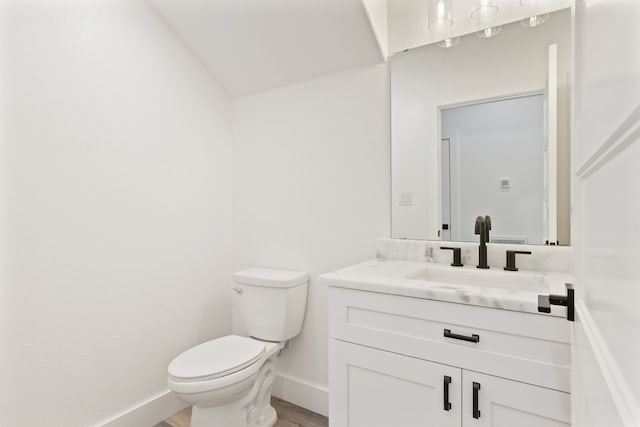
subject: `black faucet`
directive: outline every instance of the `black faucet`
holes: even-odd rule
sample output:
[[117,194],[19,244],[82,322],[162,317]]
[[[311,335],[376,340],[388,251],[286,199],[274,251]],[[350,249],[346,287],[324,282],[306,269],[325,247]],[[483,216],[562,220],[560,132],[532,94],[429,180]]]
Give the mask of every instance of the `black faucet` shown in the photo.
[[490,241],[490,236],[489,232],[491,229],[491,219],[489,215],[487,215],[483,218],[482,216],[478,216],[475,223],[475,234],[480,236],[479,257],[479,262],[476,268],[484,269],[488,269],[489,267],[487,263],[487,250],[486,243]]

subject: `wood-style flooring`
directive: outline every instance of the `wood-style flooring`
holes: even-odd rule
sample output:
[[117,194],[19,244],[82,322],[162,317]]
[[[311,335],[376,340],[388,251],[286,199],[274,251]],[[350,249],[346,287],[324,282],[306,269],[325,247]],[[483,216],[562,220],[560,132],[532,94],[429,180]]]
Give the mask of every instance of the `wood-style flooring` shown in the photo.
[[[272,397],[271,403],[278,415],[278,420],[274,427],[328,427],[328,418],[275,397]],[[188,407],[169,418],[153,427],[190,427],[191,407]]]

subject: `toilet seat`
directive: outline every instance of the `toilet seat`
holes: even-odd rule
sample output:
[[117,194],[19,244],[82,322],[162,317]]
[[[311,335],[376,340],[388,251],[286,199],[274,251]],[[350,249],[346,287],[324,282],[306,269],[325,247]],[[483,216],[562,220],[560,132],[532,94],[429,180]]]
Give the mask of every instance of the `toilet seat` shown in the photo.
[[[265,352],[265,344],[259,341],[234,335],[230,335],[203,343],[184,352],[175,358],[170,364],[168,368],[169,377],[174,381],[181,382],[202,382],[222,378],[246,370],[247,376],[251,374],[252,369],[247,369],[260,360]],[[245,375],[233,375],[236,377]]]

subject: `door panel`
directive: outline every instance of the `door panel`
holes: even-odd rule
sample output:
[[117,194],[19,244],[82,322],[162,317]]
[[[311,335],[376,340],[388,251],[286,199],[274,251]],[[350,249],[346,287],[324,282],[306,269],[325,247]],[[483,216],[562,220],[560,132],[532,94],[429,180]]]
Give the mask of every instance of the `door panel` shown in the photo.
[[640,297],[640,235],[637,224],[640,212],[640,51],[637,46],[640,35],[640,2],[633,0],[602,1],[594,0],[579,0],[575,12],[575,69],[574,124],[572,145],[573,233],[576,250],[576,321],[574,327],[573,394],[574,424],[578,426],[600,425],[597,420],[607,420],[607,427],[640,425],[640,369],[636,366],[640,356],[640,342],[634,338],[640,325],[640,311],[636,308]]
[[[468,427],[472,426],[491,427],[565,427],[570,425],[570,395],[566,393],[492,376],[463,370],[463,426]],[[479,413],[474,412],[474,393],[476,393]],[[479,385],[478,391],[474,391],[474,383]]]
[[[330,344],[330,418],[331,427],[385,427],[393,426],[414,427],[461,427],[461,369],[331,339]],[[448,411],[444,411],[444,376],[450,377],[449,392],[449,400],[451,407]]]

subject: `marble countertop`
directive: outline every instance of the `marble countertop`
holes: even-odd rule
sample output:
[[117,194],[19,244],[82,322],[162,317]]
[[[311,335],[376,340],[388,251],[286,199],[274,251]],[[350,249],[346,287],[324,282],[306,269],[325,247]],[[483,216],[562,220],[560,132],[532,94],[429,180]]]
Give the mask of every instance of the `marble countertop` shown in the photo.
[[[565,283],[572,282],[572,275],[562,272],[546,272],[521,270],[517,272],[506,272],[500,269],[479,270],[472,266],[461,267],[465,274],[474,274],[478,277],[485,272],[491,272],[487,276],[499,274],[503,278],[513,274],[514,287],[504,284],[499,286],[456,284],[412,278],[419,272],[429,268],[437,273],[447,269],[458,269],[447,265],[429,262],[386,259],[374,259],[362,263],[321,275],[320,280],[327,285],[331,286],[441,301],[523,312],[562,317],[566,317],[566,307],[551,306],[551,313],[539,313],[537,309],[537,299],[539,294],[566,294]],[[530,286],[517,283],[519,277],[523,279],[523,275],[538,278],[541,284]],[[549,288],[543,291],[541,286]]]

